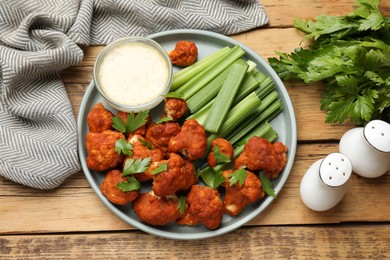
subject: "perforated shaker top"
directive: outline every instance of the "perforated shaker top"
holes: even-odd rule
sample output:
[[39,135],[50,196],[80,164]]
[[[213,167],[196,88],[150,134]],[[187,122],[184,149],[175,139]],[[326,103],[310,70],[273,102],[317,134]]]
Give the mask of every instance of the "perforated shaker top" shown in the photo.
[[366,139],[373,147],[382,152],[390,152],[390,124],[384,121],[380,120],[374,120],[370,122],[364,127],[363,134]]
[[344,185],[349,179],[351,175],[352,171],[352,165],[349,159],[344,155],[340,153],[331,153],[323,159],[321,163],[319,171],[320,171],[320,177],[323,182],[327,185],[331,187],[338,187]]

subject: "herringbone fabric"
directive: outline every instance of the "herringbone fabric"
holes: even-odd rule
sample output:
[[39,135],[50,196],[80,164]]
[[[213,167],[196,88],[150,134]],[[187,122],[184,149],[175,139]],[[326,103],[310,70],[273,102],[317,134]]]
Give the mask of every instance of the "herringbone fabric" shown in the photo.
[[267,23],[268,19],[260,3],[256,0],[90,0],[1,0],[0,5],[0,175],[22,184],[37,188],[46,189],[56,188],[63,180],[80,169],[77,151],[77,132],[75,120],[60,74],[63,69],[76,65],[82,60],[83,54],[78,45],[87,45],[106,44],[118,38],[130,35],[145,35],[166,30],[191,28],[209,30],[229,35],[259,27]]

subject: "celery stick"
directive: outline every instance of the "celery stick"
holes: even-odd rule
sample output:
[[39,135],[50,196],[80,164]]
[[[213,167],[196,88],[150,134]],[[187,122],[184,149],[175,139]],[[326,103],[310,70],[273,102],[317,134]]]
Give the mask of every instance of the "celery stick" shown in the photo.
[[260,106],[256,108],[256,109],[245,122],[243,122],[236,128],[228,134],[227,138],[228,140],[232,139],[235,135],[239,135],[242,130],[254,120],[269,106],[279,98],[277,91],[272,91],[271,93],[261,100],[262,101]]
[[238,103],[251,93],[256,89],[259,87],[260,83],[261,82],[252,75],[250,73],[246,73],[245,77],[239,89],[233,102],[233,105],[236,105]]
[[179,88],[176,91],[181,94],[182,94],[185,101],[197,92],[224,70],[228,67],[234,62],[245,54],[245,51],[238,46],[234,46],[229,52],[229,53],[217,62],[210,66],[206,69],[202,71],[192,78]]
[[188,99],[186,101],[188,107],[193,114],[200,110],[201,109],[208,103],[217,95],[225,80],[229,72],[230,68],[230,66],[229,66],[216,77],[205,86],[192,96]]
[[254,129],[260,124],[265,121],[269,121],[271,120],[281,112],[282,112],[283,108],[282,104],[280,100],[276,100],[278,101],[273,102],[270,106],[259,115],[255,117],[249,117],[247,120],[250,122],[246,126],[238,131],[236,135],[235,135],[231,138],[227,138],[232,145],[236,144],[240,140],[247,134]]
[[229,52],[230,48],[226,46],[226,47],[220,49],[202,59],[191,65],[173,74],[172,81],[170,88],[170,91],[174,91],[184,84],[190,79],[199,73],[203,70],[207,68],[211,65],[215,63],[223,57]]
[[193,114],[186,118],[188,119],[192,119],[190,118],[197,120],[198,123],[202,125],[204,125],[207,119],[208,115],[209,112],[211,108],[214,101],[214,99],[207,103],[204,107],[194,114]]
[[[193,115],[206,106],[218,93],[221,87],[229,72],[231,65],[205,86],[186,101],[187,105]],[[243,81],[233,102],[233,105],[235,105],[253,91],[259,87],[260,81],[251,74],[252,73],[247,72]]]
[[262,103],[260,99],[257,96],[255,92],[253,92],[250,94],[230,110],[223,123],[222,124],[218,133],[218,136],[223,137],[224,137],[228,134],[236,127],[241,124],[243,120],[244,120],[254,112]]
[[228,75],[214,101],[209,114],[208,115],[206,122],[204,126],[207,131],[213,133],[217,133],[220,129],[227,115],[228,114],[237,92],[243,80],[246,73],[248,67],[247,63],[240,59],[232,65]]

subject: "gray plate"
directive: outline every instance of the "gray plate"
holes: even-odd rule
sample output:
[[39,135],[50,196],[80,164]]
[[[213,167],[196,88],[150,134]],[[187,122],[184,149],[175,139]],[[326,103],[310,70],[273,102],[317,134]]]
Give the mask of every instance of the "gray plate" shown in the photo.
[[[88,132],[87,119],[87,115],[94,105],[98,102],[103,102],[102,97],[98,93],[93,82],[91,82],[82,101],[78,118],[79,155],[84,173],[91,186],[97,195],[110,210],[120,218],[131,225],[143,231],[154,235],[172,239],[188,240],[203,239],[225,234],[234,230],[240,227],[261,213],[275,199],[271,197],[267,197],[263,200],[248,206],[238,217],[232,217],[225,215],[220,228],[213,231],[209,230],[202,225],[194,226],[184,226],[172,224],[161,227],[150,226],[139,221],[138,217],[132,210],[130,205],[122,206],[118,206],[111,203],[104,197],[100,191],[99,186],[104,178],[105,173],[92,171],[86,166],[86,160],[87,154],[85,146],[85,137]],[[284,107],[283,112],[274,119],[271,124],[278,133],[278,140],[284,143],[288,148],[288,162],[278,179],[274,180],[273,183],[276,194],[280,192],[290,173],[295,157],[297,141],[297,135],[296,122],[293,108],[291,101],[283,83],[273,69],[256,53],[249,48],[231,38],[212,32],[196,30],[174,30],[154,34],[149,36],[161,44],[167,50],[173,49],[178,40],[185,40],[194,41],[198,47],[199,55],[199,60],[211,53],[225,46],[229,46],[240,45],[246,52],[245,58],[253,61],[257,63],[259,70],[269,76],[274,82],[278,91]],[[161,112],[161,106],[156,110]],[[104,104],[107,109],[108,104]]]

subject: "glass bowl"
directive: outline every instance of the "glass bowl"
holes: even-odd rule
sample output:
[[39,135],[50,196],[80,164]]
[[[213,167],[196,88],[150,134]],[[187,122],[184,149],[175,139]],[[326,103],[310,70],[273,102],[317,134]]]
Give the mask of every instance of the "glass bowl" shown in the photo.
[[126,112],[138,112],[152,109],[162,102],[165,94],[169,91],[172,77],[172,66],[169,56],[163,47],[154,40],[144,37],[132,36],[119,39],[109,44],[100,52],[94,65],[93,75],[94,81],[98,91],[106,102],[115,109]]

